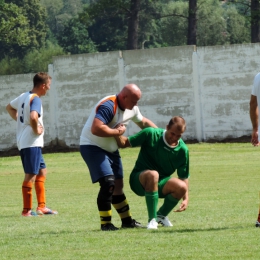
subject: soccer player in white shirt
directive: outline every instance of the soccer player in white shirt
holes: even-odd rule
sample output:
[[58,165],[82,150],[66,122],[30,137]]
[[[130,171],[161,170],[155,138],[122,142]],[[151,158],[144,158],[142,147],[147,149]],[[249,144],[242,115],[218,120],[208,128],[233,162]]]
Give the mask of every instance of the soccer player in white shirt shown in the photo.
[[[46,207],[45,186],[45,181],[47,172],[45,163],[42,154],[42,148],[44,144],[43,135],[44,135],[43,112],[42,103],[40,97],[45,95],[50,88],[51,82],[51,78],[47,73],[41,72],[35,75],[33,79],[33,88],[31,91],[23,93],[9,103],[6,107],[6,109],[11,117],[17,122],[17,144],[25,174],[24,180],[22,185],[23,203],[23,207],[22,216],[28,217],[47,214],[57,214],[57,212]],[[33,202],[32,197],[32,193],[33,183],[35,188],[38,204],[36,212],[32,211]]]
[[119,230],[111,222],[112,218],[111,203],[120,216],[123,228],[128,228],[141,227],[140,223],[132,219],[129,208],[123,189],[123,171],[121,159],[116,141],[114,137],[123,134],[130,119],[142,129],[148,127],[156,127],[156,125],[148,119],[142,116],[137,105],[137,103],[141,97],[141,92],[137,85],[133,84],[128,84],[116,95],[107,96],[99,101],[94,107],[82,131],[80,138],[80,152],[89,169],[91,177],[93,183],[99,182],[100,186],[97,202],[100,218],[102,231],[110,231]]

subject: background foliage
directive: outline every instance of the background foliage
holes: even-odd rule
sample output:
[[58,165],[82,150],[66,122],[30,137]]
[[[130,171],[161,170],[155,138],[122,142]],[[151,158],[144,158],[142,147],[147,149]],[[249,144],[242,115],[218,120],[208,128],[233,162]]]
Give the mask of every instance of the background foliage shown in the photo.
[[[88,53],[143,48],[153,48],[186,45],[188,36],[189,0],[183,0],[50,0],[0,0],[0,65],[1,63],[0,74],[11,74],[33,72],[40,70],[47,70],[47,64],[52,62],[52,55]],[[201,46],[248,43],[251,41],[251,34],[250,27],[252,23],[250,6],[250,2],[233,0],[220,1],[216,0],[198,0],[196,10],[196,45]],[[43,55],[44,62],[40,65],[38,55]],[[254,17],[258,17],[254,11]]]

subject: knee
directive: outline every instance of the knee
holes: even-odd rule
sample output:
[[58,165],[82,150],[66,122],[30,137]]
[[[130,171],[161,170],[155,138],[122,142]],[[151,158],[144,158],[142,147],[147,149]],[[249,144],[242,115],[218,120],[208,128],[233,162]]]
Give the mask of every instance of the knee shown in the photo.
[[187,191],[188,188],[185,182],[183,181],[181,181],[179,185],[179,193],[181,197],[183,197]]
[[140,174],[139,178],[140,182],[144,188],[146,192],[154,191],[158,189],[158,187],[159,175],[157,171],[149,170],[146,171]]
[[147,178],[154,183],[158,183],[159,179],[159,175],[157,171],[152,170],[148,172],[147,173]]
[[101,178],[99,181],[100,185],[100,189],[98,197],[101,198],[107,198],[105,199],[112,197],[113,191],[114,193],[115,183],[115,177],[113,176],[108,176]]

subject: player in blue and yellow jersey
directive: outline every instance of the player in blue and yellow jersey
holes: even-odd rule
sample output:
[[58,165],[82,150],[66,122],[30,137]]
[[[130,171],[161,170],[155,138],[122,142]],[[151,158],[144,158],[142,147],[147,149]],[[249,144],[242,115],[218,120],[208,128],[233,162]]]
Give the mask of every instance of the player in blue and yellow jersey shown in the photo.
[[89,169],[91,177],[93,183],[99,182],[100,188],[97,199],[97,204],[100,217],[102,231],[114,231],[119,229],[112,224],[112,216],[111,203],[118,213],[121,219],[123,228],[128,228],[141,227],[141,224],[132,218],[130,213],[129,206],[123,191],[123,171],[121,159],[118,149],[117,143],[114,137],[121,135],[125,132],[126,127],[130,120],[137,124],[142,129],[148,127],[156,127],[156,125],[148,119],[142,116],[137,105],[137,103],[141,97],[141,92],[137,85],[133,84],[128,84],[116,95],[107,96],[99,101],[94,107],[82,131],[80,138],[80,152]]
[[[171,119],[165,129],[157,128],[147,128],[134,135],[128,137],[122,136],[116,137],[117,142],[119,147],[124,148],[141,146],[137,160],[130,176],[130,185],[132,190],[139,196],[145,196],[146,203],[148,211],[148,229],[157,229],[159,223],[165,226],[173,226],[167,216],[182,198],[182,202],[179,209],[175,210],[178,212],[184,211],[188,205],[188,189],[189,167],[189,152],[187,147],[181,137],[187,127],[185,121],[182,117],[176,116]],[[157,212],[158,198],[164,198],[164,202]],[[177,179],[171,176],[177,169]]]
[[[50,88],[51,82],[51,78],[47,73],[41,72],[35,75],[33,79],[33,88],[32,90],[22,94],[10,102],[6,107],[9,114],[17,123],[17,144],[20,154],[25,174],[24,180],[22,185],[23,203],[23,207],[22,216],[27,217],[48,214],[57,214],[57,212],[46,207],[45,182],[47,172],[45,163],[42,154],[42,148],[44,144],[43,135],[44,137],[43,114],[43,110],[40,97],[45,95]],[[38,203],[37,214],[32,211],[33,202],[32,201],[32,189],[34,183]]]

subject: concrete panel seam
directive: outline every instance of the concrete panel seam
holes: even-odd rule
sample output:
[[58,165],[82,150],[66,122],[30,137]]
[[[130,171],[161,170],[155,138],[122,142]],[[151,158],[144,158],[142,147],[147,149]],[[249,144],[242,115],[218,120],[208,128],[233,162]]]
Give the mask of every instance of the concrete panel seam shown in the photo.
[[203,120],[202,101],[201,94],[199,78],[199,72],[198,59],[198,55],[196,51],[194,51],[192,55],[192,72],[193,82],[195,110],[196,126],[196,136],[198,141],[201,142],[203,139],[204,141]]
[[123,55],[122,51],[119,51],[118,64],[118,71],[119,87],[119,93],[120,91],[126,83],[125,76],[125,66],[124,62]]

